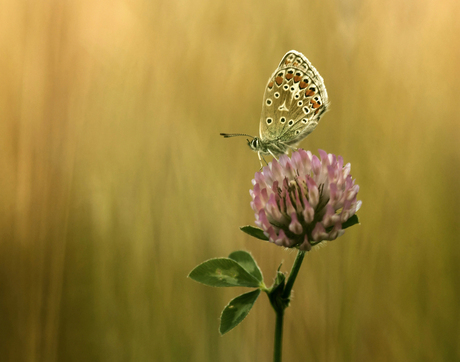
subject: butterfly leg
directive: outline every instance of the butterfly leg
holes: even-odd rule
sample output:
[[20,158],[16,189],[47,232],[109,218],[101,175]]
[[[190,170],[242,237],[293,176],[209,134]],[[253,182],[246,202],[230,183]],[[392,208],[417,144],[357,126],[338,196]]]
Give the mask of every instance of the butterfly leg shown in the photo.
[[278,162],[278,159],[269,148],[268,151]]
[[[258,156],[260,164],[261,164],[261,168],[260,169],[264,168],[263,167],[263,165],[262,161],[263,155],[261,159],[261,154],[262,153],[258,152]],[[265,159],[264,160],[266,163]]]
[[297,151],[298,149],[297,147],[283,143],[283,145],[284,145],[291,150],[291,152]]
[[259,171],[263,169],[264,165],[263,167],[262,158],[263,160],[267,166],[268,164],[268,163],[264,157],[260,152],[258,152],[259,162],[260,160],[261,167]]

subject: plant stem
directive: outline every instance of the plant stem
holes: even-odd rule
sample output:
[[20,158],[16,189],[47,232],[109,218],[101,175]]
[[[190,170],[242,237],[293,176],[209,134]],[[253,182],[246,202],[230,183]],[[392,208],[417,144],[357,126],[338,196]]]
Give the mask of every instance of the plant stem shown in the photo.
[[282,362],[282,345],[283,329],[284,309],[289,305],[289,301],[292,288],[301,266],[303,259],[305,255],[305,252],[299,251],[293,265],[287,281],[283,291],[281,295],[281,303],[272,303],[273,308],[275,309],[276,315],[275,337],[274,346],[274,362]]
[[274,346],[274,357],[273,361],[276,362],[281,362],[282,360],[282,344],[283,330],[283,326],[284,310],[282,309],[277,309],[276,311],[275,309],[276,315],[275,337]]
[[282,298],[286,299],[290,297],[290,294],[294,283],[301,266],[303,260],[305,255],[305,251],[299,251],[297,255],[293,265],[287,281],[286,285],[282,294]]

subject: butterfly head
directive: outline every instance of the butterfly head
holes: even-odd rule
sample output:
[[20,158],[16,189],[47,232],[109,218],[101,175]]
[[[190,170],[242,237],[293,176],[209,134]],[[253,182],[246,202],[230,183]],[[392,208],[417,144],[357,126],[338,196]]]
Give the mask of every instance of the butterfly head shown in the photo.
[[251,150],[255,151],[259,151],[260,146],[260,142],[258,138],[259,137],[255,137],[251,140],[247,139],[248,146],[249,146]]
[[251,140],[247,139],[248,146],[253,150],[255,151],[259,151],[261,146],[261,143],[258,137],[254,137],[250,135],[246,134],[232,134],[223,133],[219,134],[226,138],[238,136],[244,136],[253,138]]

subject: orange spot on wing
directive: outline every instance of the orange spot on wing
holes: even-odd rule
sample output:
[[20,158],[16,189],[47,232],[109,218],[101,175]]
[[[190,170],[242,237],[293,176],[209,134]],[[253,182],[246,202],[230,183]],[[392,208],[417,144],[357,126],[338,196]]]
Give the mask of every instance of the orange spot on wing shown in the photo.
[[309,89],[307,91],[306,89],[305,96],[307,97],[312,96],[316,93],[315,92]]
[[302,81],[301,81],[299,85],[300,90],[301,89],[306,88],[308,84]]
[[[319,113],[320,109],[317,109],[314,113],[315,115]],[[319,122],[319,119],[318,120]]]
[[310,102],[313,106],[314,109],[316,109],[320,107],[320,104],[315,101],[316,100],[311,100]]
[[292,79],[293,78],[293,74],[287,73],[286,74],[285,78],[288,80]]
[[278,86],[282,84],[283,80],[283,78],[279,76],[278,75],[275,79],[275,83],[276,82]]
[[271,89],[273,86],[274,82],[272,81],[268,84],[268,88]]
[[296,83],[300,81],[301,77],[302,76],[294,76],[294,82]]

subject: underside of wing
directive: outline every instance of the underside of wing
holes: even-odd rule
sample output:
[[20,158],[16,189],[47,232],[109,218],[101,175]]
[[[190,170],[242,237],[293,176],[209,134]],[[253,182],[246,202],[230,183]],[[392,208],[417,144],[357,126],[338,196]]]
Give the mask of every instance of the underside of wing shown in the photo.
[[314,130],[322,115],[327,110],[328,98],[323,78],[303,54],[293,50],[288,52],[282,59],[278,67],[270,78],[265,88],[260,125],[260,139],[270,142],[280,142],[290,146],[299,142]]

